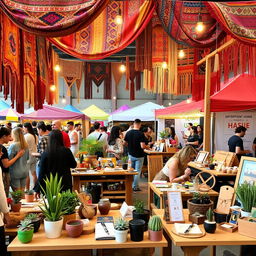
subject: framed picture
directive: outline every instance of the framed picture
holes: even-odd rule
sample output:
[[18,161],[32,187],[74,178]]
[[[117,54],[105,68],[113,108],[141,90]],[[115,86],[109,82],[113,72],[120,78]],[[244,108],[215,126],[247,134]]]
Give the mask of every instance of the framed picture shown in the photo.
[[204,163],[202,162],[206,161],[207,158],[209,154],[209,152],[205,151],[199,151],[195,160],[195,162],[200,163]]
[[181,192],[177,191],[166,191],[163,193],[164,209],[164,218],[167,223],[181,223],[185,222],[183,212],[183,206],[182,201]]

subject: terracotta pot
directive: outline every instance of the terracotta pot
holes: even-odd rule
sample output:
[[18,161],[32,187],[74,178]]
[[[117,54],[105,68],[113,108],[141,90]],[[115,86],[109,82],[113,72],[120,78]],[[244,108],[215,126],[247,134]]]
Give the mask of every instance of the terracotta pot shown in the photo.
[[66,214],[62,216],[63,218],[63,224],[62,229],[65,230],[66,223],[71,220],[75,220],[76,218],[76,213],[71,213],[73,214]]
[[82,234],[83,230],[83,222],[80,220],[69,220],[66,224],[66,229],[68,236],[73,237],[78,237]]
[[25,198],[26,202],[33,202],[34,200],[34,194],[30,195],[31,194],[26,194],[25,192]]
[[85,164],[83,163],[79,163],[79,168],[84,168],[85,166]]
[[163,230],[157,231],[148,230],[149,234],[149,240],[154,241],[160,241],[162,240]]
[[19,212],[21,208],[21,203],[15,204],[12,203],[11,206],[11,211],[15,212]]
[[101,215],[107,215],[109,212],[111,205],[110,201],[108,200],[110,199],[100,199],[99,203],[98,204],[98,208],[100,212]]

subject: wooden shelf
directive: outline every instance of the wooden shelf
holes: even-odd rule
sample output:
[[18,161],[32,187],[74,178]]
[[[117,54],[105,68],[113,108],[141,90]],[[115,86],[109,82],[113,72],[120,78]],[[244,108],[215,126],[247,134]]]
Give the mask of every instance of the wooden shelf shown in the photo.
[[84,183],[92,182],[96,183],[109,182],[113,183],[116,182],[125,182],[125,180],[123,179],[98,179],[100,180],[94,179],[90,179],[88,180],[80,180],[80,184],[81,183],[85,182]]
[[117,190],[113,191],[109,190],[105,190],[101,193],[104,194],[125,194],[126,191],[124,190]]
[[112,195],[108,196],[109,195],[101,197],[103,198],[116,199],[122,199],[126,198],[124,194],[124,196],[110,196]]

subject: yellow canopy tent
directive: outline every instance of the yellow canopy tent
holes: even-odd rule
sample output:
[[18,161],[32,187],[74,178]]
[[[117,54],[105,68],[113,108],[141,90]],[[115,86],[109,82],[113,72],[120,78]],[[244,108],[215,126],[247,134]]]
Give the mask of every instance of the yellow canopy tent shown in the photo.
[[101,109],[95,105],[92,105],[83,110],[82,111],[86,116],[90,117],[91,120],[96,120],[94,121],[101,120],[108,120],[109,114],[108,114]]

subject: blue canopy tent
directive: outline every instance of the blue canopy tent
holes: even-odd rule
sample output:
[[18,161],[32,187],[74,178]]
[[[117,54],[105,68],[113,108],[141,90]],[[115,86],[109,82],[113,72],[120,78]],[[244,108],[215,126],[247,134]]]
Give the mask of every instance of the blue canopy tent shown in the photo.
[[71,105],[67,105],[64,107],[64,111],[65,110],[73,112],[76,112],[82,114],[83,114],[80,110]]

